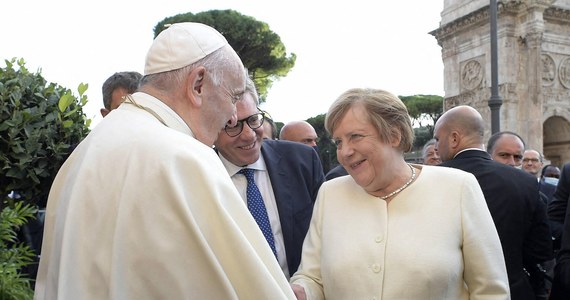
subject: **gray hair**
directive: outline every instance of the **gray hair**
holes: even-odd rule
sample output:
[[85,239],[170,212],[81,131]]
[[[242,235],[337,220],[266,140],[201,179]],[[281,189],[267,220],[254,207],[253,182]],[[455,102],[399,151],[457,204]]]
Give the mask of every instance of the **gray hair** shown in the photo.
[[255,84],[253,80],[248,76],[246,78],[246,86],[245,91],[246,95],[248,92],[252,97],[254,101],[256,106],[258,106],[259,102],[259,95],[255,86]]
[[436,140],[435,139],[431,139],[423,146],[422,153],[422,157],[425,161],[425,159],[427,155],[427,151],[429,147],[436,144]]

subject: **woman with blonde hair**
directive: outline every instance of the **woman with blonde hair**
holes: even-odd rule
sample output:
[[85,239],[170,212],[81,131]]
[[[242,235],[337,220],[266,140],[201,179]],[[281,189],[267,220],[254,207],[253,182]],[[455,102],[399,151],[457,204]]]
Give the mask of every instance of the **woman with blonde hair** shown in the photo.
[[410,164],[405,161],[404,153],[411,150],[414,137],[410,116],[405,106],[399,98],[383,90],[371,89],[351,89],[341,95],[331,106],[326,117],[325,126],[337,145],[337,159],[350,175],[327,181],[320,188],[308,233],[304,241],[301,265],[290,281],[298,299],[509,299],[508,280],[500,242],[479,184],[473,175],[456,169]]

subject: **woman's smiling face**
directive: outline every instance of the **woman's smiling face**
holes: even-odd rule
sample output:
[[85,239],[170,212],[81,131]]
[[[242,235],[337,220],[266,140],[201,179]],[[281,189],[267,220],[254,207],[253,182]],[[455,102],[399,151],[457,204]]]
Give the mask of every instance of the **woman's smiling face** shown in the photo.
[[337,146],[337,159],[354,179],[358,185],[362,186],[369,193],[385,188],[392,181],[391,174],[392,163],[399,157],[401,161],[401,153],[398,152],[397,147],[400,141],[395,141],[391,144],[382,141],[380,138],[376,128],[369,120],[368,115],[365,110],[361,105],[354,105],[345,114],[335,128],[333,134],[333,138]]

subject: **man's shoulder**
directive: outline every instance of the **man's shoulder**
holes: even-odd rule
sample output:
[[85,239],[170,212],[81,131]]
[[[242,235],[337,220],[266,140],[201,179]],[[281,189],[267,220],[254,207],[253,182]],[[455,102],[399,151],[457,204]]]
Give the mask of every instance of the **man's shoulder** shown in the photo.
[[471,155],[461,155],[451,160],[442,163],[440,166],[459,168],[474,174],[478,179],[485,178],[489,179],[492,178],[501,178],[501,180],[507,179],[508,181],[515,182],[522,182],[526,184],[539,186],[537,184],[536,178],[530,174],[517,168],[494,161],[485,157],[484,153],[479,154],[472,151]]
[[320,176],[324,179],[324,174],[322,174],[322,168],[318,154],[312,147],[296,142],[276,140],[267,140],[263,142],[261,149],[261,153],[269,170],[278,167],[281,172],[302,172],[314,174],[315,170],[319,169],[321,174]]
[[[266,140],[262,142],[262,152],[276,152],[288,156],[295,156],[293,154],[303,153],[304,157],[306,153],[310,153],[315,150],[311,147],[301,143],[289,141],[279,140]],[[264,151],[264,149],[269,149],[272,151]]]
[[311,149],[313,148],[309,146],[298,142],[289,141],[285,140],[271,140],[268,139],[264,140],[262,145],[268,145],[272,147],[286,148],[307,149]]
[[565,164],[562,167],[561,173],[570,173],[570,162]]

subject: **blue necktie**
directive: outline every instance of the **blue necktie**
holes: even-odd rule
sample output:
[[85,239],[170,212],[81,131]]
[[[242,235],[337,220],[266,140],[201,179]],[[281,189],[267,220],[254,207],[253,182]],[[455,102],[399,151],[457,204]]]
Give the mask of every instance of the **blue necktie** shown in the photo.
[[275,256],[277,256],[274,239],[267,212],[262,196],[254,180],[254,169],[244,168],[237,173],[243,174],[247,180],[247,189],[246,193],[247,197],[247,205],[250,212],[256,221],[263,234],[271,248]]

